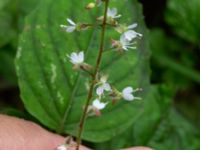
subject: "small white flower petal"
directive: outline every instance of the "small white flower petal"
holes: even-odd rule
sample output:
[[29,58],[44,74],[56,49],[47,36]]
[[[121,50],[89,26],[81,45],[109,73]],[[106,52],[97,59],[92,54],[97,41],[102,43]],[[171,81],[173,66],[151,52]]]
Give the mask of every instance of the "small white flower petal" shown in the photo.
[[70,60],[73,64],[77,64],[78,62],[78,57],[77,53],[73,52],[70,56]]
[[65,30],[67,31],[65,32],[72,32],[76,29],[74,28],[76,27],[72,26],[60,25],[60,27],[64,29]]
[[135,38],[137,37],[137,32],[136,32],[132,30],[129,30],[125,32],[124,35],[127,40],[130,41]]
[[111,89],[110,84],[106,83],[102,85],[104,86],[103,87],[105,91],[111,91]]
[[83,63],[84,59],[84,52],[82,50],[80,53],[79,51],[78,58],[79,62],[82,63]]
[[92,104],[92,106],[99,110],[100,110],[104,109],[107,104],[107,103],[100,102],[99,99],[95,99]]
[[75,26],[71,26],[61,25],[59,26],[65,30],[67,31],[65,32],[69,32],[69,33],[74,31],[76,28]]
[[113,9],[108,8],[107,17],[113,18],[113,19],[121,17],[121,15],[117,15],[117,8],[111,8]]
[[129,94],[133,92],[133,88],[129,86],[129,87],[124,88],[122,92],[122,93]]
[[129,86],[129,87],[124,88],[122,92],[122,97],[126,100],[130,101],[134,100],[134,97],[132,93],[133,92],[133,88]]
[[108,12],[107,13],[108,17],[112,17],[113,18],[117,13],[117,9],[115,8],[110,9],[112,8],[108,8]]
[[128,47],[126,46],[122,46],[122,49],[126,51],[128,51]]
[[76,28],[75,26],[67,26],[66,28],[66,32],[70,32],[69,33],[73,32]]
[[120,37],[120,42],[123,44],[121,45],[125,45],[130,42],[126,39],[125,34],[122,34]]
[[69,56],[68,57],[70,58],[70,62],[74,64],[75,62],[76,64],[76,53],[73,53]]
[[142,34],[138,33],[133,30],[129,30],[125,32],[124,31],[124,35],[127,40],[130,41],[137,37],[138,36],[140,36],[141,38]]
[[61,24],[60,27],[62,28],[66,28],[68,26],[64,25]]
[[114,18],[120,18],[122,16],[120,14],[113,17]]
[[75,21],[74,23],[71,19],[67,18],[67,20],[69,23],[70,24],[74,26],[76,26]]
[[76,25],[71,19],[67,18],[67,22],[71,25],[61,25],[59,26],[67,31],[65,32],[69,32],[70,33],[74,31],[75,29],[76,31]]
[[134,23],[130,25],[129,24],[128,29],[135,29],[133,28],[137,27],[137,23]]
[[57,150],[67,150],[66,146],[64,145],[59,145],[61,146],[57,147]]
[[102,95],[104,91],[104,87],[102,85],[100,86],[96,89],[96,94],[100,96]]
[[72,52],[70,56],[67,56],[70,58],[70,62],[76,65],[76,64],[80,64],[84,62],[84,55],[83,51],[82,51],[78,53]]
[[124,95],[123,93],[123,98],[128,101],[130,101],[134,100],[134,96],[131,94],[126,94]]

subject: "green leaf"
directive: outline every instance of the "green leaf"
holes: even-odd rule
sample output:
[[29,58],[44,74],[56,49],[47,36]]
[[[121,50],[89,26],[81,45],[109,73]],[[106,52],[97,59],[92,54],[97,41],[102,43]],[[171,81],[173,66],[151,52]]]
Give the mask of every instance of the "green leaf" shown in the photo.
[[0,10],[0,30],[1,28],[0,33],[0,47],[4,46],[6,44],[16,36],[16,32],[14,28],[12,26],[12,20],[13,22],[11,14],[8,13],[8,12]]
[[200,33],[200,24],[199,20],[200,12],[200,1],[198,0],[169,0],[167,5],[166,18],[167,22],[172,26],[176,34],[177,34],[186,40],[187,40],[195,44],[199,44],[199,40],[200,36],[199,31]]
[[[79,74],[73,70],[71,65],[66,55],[77,50],[84,50],[86,54],[86,61],[94,65],[97,54],[99,45],[100,28],[95,28],[92,30],[69,34],[65,33],[60,30],[60,24],[66,24],[65,18],[71,18],[76,22],[80,21],[87,22],[94,22],[98,16],[102,14],[100,10],[85,11],[84,7],[89,1],[82,1],[76,0],[72,1],[66,0],[60,0],[56,1],[50,0],[44,0],[36,10],[27,17],[24,30],[20,38],[18,51],[16,58],[16,66],[21,92],[21,96],[27,110],[41,122],[50,129],[59,131],[76,136],[79,122],[86,99],[87,92],[85,86],[86,78],[83,74]],[[109,82],[121,90],[126,86],[140,87],[144,89],[143,95],[148,92],[149,78],[149,66],[148,62],[149,58],[148,43],[146,37],[146,28],[144,24],[140,5],[135,1],[111,1],[111,6],[119,7],[119,12],[125,17],[120,20],[129,24],[134,22],[138,22],[139,26],[136,30],[144,35],[142,39],[138,42],[138,49],[129,51],[123,55],[112,52],[105,53],[101,69],[104,73],[109,74]],[[109,105],[103,112],[102,117],[88,117],[84,128],[83,139],[96,142],[105,141],[122,132],[134,122],[142,111],[142,102],[137,101],[129,102],[122,101],[113,106]],[[106,45],[110,45],[110,41],[111,35],[115,35],[114,32],[109,31],[107,35],[108,39]],[[113,38],[119,39],[119,35]]]
[[0,11],[8,2],[8,0],[1,0],[0,3]]
[[198,150],[200,147],[199,141],[200,137],[199,131],[185,118],[175,110],[172,106],[172,98],[173,92],[170,87],[160,86],[151,86],[149,94],[145,96],[144,110],[143,114],[136,121],[134,125],[118,136],[107,142],[99,144],[95,144],[95,149],[100,150],[106,150],[104,149],[114,150],[122,148],[136,146],[140,145],[150,147],[157,150],[167,150],[165,149],[176,150],[183,149]]
[[[160,29],[155,29],[150,31],[150,45],[152,52],[152,64],[153,70],[161,70],[163,71],[156,72],[152,75],[155,80],[162,78],[161,80],[171,84],[175,84],[176,87],[186,88],[190,84],[192,84],[189,82],[194,81],[200,83],[200,74],[199,72],[195,70],[195,66],[199,58],[194,56],[194,52],[191,50],[191,46],[186,45],[185,42],[180,42],[180,40],[176,38],[170,37],[169,37]],[[179,78],[176,77],[179,76]]]
[[17,79],[15,70],[14,61],[14,54],[15,56],[14,52],[13,52],[9,49],[0,49],[0,58],[1,62],[0,67],[0,71],[1,77],[5,78],[5,81],[6,79],[8,85],[16,85],[17,83]]
[[[168,149],[172,150],[183,149],[197,150],[200,149],[200,143],[199,145],[200,136],[200,132],[185,118],[177,111],[174,109],[170,109],[170,110],[167,117],[165,119],[164,117],[161,123],[160,123],[155,133],[152,137],[148,144],[151,147],[158,150],[163,150]],[[165,145],[165,147],[162,146]]]
[[144,114],[139,118],[141,118],[134,126],[132,132],[133,133],[132,140],[135,145],[142,145],[150,147],[157,150],[163,150],[168,149],[172,150],[187,149],[196,150],[200,148],[199,140],[200,136],[199,131],[185,118],[180,114],[178,112],[173,106],[173,96],[175,93],[172,88],[168,86],[169,87],[161,87],[157,88],[157,96],[155,87],[152,92],[154,94],[154,98],[147,102],[144,108],[145,108]]
[[132,126],[131,126],[124,132],[118,136],[107,142],[95,145],[95,149],[102,150],[106,149],[113,150],[119,149],[122,148],[134,146],[141,145],[145,146],[154,134],[157,128],[157,126],[162,118],[166,117],[166,111],[169,109],[171,101],[171,96],[172,96],[171,92],[168,88],[160,86],[150,86],[152,87],[148,89],[148,93],[144,98],[143,111],[140,116]]

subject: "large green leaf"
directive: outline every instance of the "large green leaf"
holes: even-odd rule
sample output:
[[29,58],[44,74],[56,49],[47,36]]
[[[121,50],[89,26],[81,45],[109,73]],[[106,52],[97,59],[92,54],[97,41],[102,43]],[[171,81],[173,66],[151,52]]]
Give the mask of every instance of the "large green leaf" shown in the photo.
[[[10,84],[15,84],[13,85],[17,84],[17,80],[15,71],[14,62],[14,56],[13,52],[7,49],[6,50],[2,49],[0,49],[0,60],[1,58],[0,71],[1,77],[4,77],[9,83]],[[6,64],[6,69],[5,67]]]
[[0,47],[4,46],[6,44],[16,36],[16,32],[12,26],[12,17],[8,12],[1,10],[0,11],[0,30],[1,28],[0,33]]
[[[55,130],[65,133],[76,135],[79,121],[86,98],[85,81],[87,81],[85,76],[72,70],[72,66],[65,55],[77,50],[84,50],[86,54],[86,62],[94,64],[99,45],[100,28],[96,28],[92,30],[83,32],[70,34],[64,33],[60,30],[60,24],[64,24],[67,17],[71,18],[75,21],[94,22],[97,16],[101,16],[101,10],[94,10],[87,12],[83,7],[90,1],[68,0],[57,0],[56,2],[52,0],[44,0],[36,10],[31,14],[27,18],[25,27],[20,39],[18,51],[16,58],[16,66],[21,92],[21,96],[28,111],[42,123],[49,128]],[[130,85],[134,87],[140,87],[144,89],[143,95],[147,92],[147,88],[149,84],[149,68],[148,61],[149,57],[148,44],[146,38],[146,29],[144,23],[140,5],[135,0],[131,1],[111,1],[111,5],[119,8],[122,15],[124,16],[120,21],[130,24],[134,21],[139,23],[138,31],[144,35],[142,39],[138,42],[138,49],[129,51],[123,55],[112,52],[105,53],[101,69],[104,73],[109,74],[109,81],[118,88],[121,89],[126,86]],[[122,101],[113,106],[109,105],[103,112],[102,117],[89,117],[86,122],[83,135],[83,139],[96,142],[108,140],[123,131],[132,124],[142,111],[142,102],[137,101],[129,102]],[[109,45],[109,40],[114,33],[109,31],[106,45]],[[120,38],[118,36],[112,38]]]
[[[150,45],[152,52],[152,65],[152,69],[161,70],[163,71],[161,71],[153,73],[152,77],[156,79],[152,79],[158,81],[158,79],[163,80],[166,82],[174,84],[175,86],[183,89],[187,87],[190,84],[191,80],[200,83],[200,73],[194,69],[198,59],[198,57],[193,56],[195,55],[193,51],[184,43],[186,42],[180,42],[180,40],[175,38],[169,37],[160,29],[155,29],[150,31]],[[176,77],[179,76],[179,78]]]
[[150,91],[148,95],[144,98],[146,99],[144,106],[144,111],[137,121],[136,119],[135,124],[128,129],[123,133],[109,141],[99,144],[95,144],[95,149],[100,150],[106,150],[104,149],[114,150],[122,148],[141,145],[145,146],[150,147],[157,150],[167,150],[165,149],[176,150],[182,149],[186,150],[188,149],[192,150],[196,150],[200,148],[199,140],[200,136],[199,132],[190,122],[175,110],[172,106],[172,98],[173,92],[171,87],[161,86],[152,86],[149,91]]
[[[185,118],[176,110],[175,109],[171,109],[169,112],[167,117],[162,119],[155,132],[152,136],[150,141],[148,141],[148,145],[151,147],[156,149],[157,150],[166,150],[164,149],[177,150],[187,149],[194,150],[199,150],[200,148],[200,142],[199,144],[200,137],[200,133],[198,129],[196,128]],[[164,148],[163,146],[164,144]]]
[[171,100],[171,93],[166,87],[158,86],[151,86],[148,91],[149,91],[147,95],[143,98],[147,101],[144,102],[144,110],[142,114],[141,112],[140,118],[136,120],[135,124],[131,126],[123,133],[107,142],[95,145],[95,149],[102,150],[106,149],[113,150],[119,149],[121,148],[134,146],[138,145],[142,145],[145,146],[157,130],[157,126],[162,119],[166,117],[166,113],[170,106]]
[[186,40],[187,40],[196,44],[199,45],[199,40],[200,36],[199,31],[200,33],[200,22],[197,20],[199,20],[200,10],[200,1],[198,0],[169,0],[167,4],[166,19],[169,24],[173,27],[173,29],[175,32],[177,34]]

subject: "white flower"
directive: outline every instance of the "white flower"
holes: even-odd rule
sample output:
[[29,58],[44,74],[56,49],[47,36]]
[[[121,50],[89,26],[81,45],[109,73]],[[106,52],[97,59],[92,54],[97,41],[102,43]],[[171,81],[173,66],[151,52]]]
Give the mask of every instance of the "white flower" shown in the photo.
[[131,101],[135,99],[140,100],[142,99],[139,97],[135,97],[132,93],[143,90],[139,88],[138,88],[134,90],[133,89],[133,88],[129,86],[125,88],[124,88],[121,94],[122,94],[122,98],[128,101]]
[[66,145],[61,145],[57,147],[57,150],[67,150]]
[[131,41],[135,38],[137,37],[141,37],[143,35],[139,33],[138,33],[133,30],[129,30],[125,32],[121,35],[124,36],[125,39],[129,41]]
[[60,25],[60,27],[65,29],[67,33],[68,31],[69,33],[74,31],[75,29],[76,31],[76,23],[74,23],[71,19],[67,18],[67,22],[71,25]]
[[134,92],[132,87],[127,87],[125,88],[124,88],[122,92],[122,96],[125,100],[130,101],[134,100],[134,95],[132,93]]
[[134,29],[136,26],[137,28],[137,23],[134,23],[130,25],[126,28],[129,30]]
[[125,32],[124,33],[125,38],[130,41],[135,38],[138,37],[142,37],[142,34],[139,33],[133,30],[136,26],[137,28],[137,23],[134,23],[132,24],[127,27],[127,31]]
[[133,30],[133,29],[137,27],[137,23],[134,23],[128,26],[122,24],[118,25],[115,29],[117,32],[122,33],[122,37],[123,36],[127,39],[125,40],[131,41],[135,38],[137,37],[141,37],[143,35],[139,33]]
[[120,45],[121,49],[126,50],[124,51],[128,51],[128,49],[136,49],[136,47],[130,46],[135,44],[133,43],[132,43],[128,40],[127,39],[125,36],[126,35],[121,35],[120,40]]
[[78,53],[73,52],[73,54],[72,52],[70,56],[67,56],[70,58],[70,62],[74,64],[75,65],[79,65],[83,63],[84,61],[84,52],[82,51]]
[[130,46],[136,44],[132,42],[131,41],[137,37],[141,37],[142,35],[142,34],[135,32],[137,31],[131,30],[136,27],[137,27],[137,23],[134,23],[126,27],[122,26],[120,26],[117,28],[116,29],[117,31],[121,33],[124,32],[120,37],[120,41],[118,42],[114,41],[113,44],[113,46],[120,50],[122,49],[127,51],[129,49],[136,49],[136,47]]
[[92,105],[95,109],[100,110],[104,109],[106,107],[107,103],[100,102],[100,100],[99,99],[95,99],[92,104]]
[[[88,113],[92,110],[95,114],[97,116],[101,116],[101,114],[100,110],[104,109],[108,103],[104,103],[99,100],[100,99],[96,99],[91,103],[93,104],[88,107]],[[88,115],[93,115],[93,113],[92,113]]]
[[108,18],[112,18],[113,19],[122,17],[120,16],[122,15],[117,15],[117,8],[111,8],[113,9],[108,8],[107,15]]
[[111,88],[109,83],[107,83],[107,76],[102,76],[100,79],[99,85],[96,90],[97,95],[101,96],[104,92],[104,90],[107,91],[111,91]]

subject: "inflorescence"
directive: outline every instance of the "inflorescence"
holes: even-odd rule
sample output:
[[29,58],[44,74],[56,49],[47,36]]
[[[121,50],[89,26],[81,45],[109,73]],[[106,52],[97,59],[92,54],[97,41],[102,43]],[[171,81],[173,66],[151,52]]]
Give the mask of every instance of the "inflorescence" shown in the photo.
[[[91,115],[101,116],[101,110],[106,108],[106,107],[111,101],[113,104],[122,99],[126,101],[140,100],[142,98],[134,96],[134,93],[142,90],[139,88],[134,89],[130,86],[128,86],[123,89],[119,90],[110,83],[108,79],[109,76],[104,74],[99,70],[94,74],[94,66],[90,65],[85,62],[84,50],[79,50],[67,55],[70,61],[73,65],[73,69],[77,71],[84,71],[89,72],[91,76],[95,76],[95,80],[93,77],[94,87],[95,94],[96,95],[92,96],[92,100],[87,107],[87,116],[93,116]],[[135,39],[142,37],[142,34],[137,32],[134,30],[137,26],[137,23],[133,23],[129,25],[119,23],[119,19],[123,15],[119,14],[117,8],[107,8],[106,25],[114,28],[114,30],[120,34],[118,40],[112,38],[110,43],[111,51],[116,52],[125,53],[132,49],[136,49],[136,43]],[[68,33],[70,33],[78,31],[87,30],[94,26],[89,23],[76,23],[69,18],[67,18],[68,25],[60,25],[61,28]],[[98,7],[102,6],[105,0],[97,0],[88,4],[85,8],[89,10]],[[101,27],[103,23],[105,16],[100,16],[95,19]],[[64,147],[60,146],[58,150],[63,150]]]

